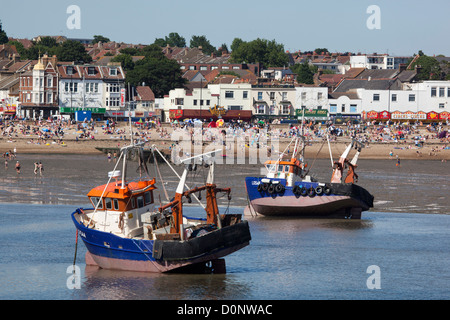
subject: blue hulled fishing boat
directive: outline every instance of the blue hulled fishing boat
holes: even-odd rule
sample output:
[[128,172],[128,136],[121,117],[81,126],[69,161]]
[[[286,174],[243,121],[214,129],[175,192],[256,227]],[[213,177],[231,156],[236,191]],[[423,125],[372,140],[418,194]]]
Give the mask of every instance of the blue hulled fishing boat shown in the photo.
[[[359,154],[363,145],[354,140],[350,143],[338,161],[334,162],[333,174],[330,182],[320,182],[312,178],[304,158],[304,138],[294,138],[291,144],[295,141],[294,152],[291,158],[285,159],[286,149],[277,160],[270,160],[265,162],[266,175],[259,177],[245,177],[245,183],[249,201],[248,211],[267,216],[327,217],[360,219],[362,211],[369,210],[373,205],[373,196],[363,187],[356,185],[358,177],[355,172],[356,164]],[[355,156],[350,162],[347,157],[352,149],[356,150]],[[344,170],[348,170],[344,178]]]
[[[87,249],[86,264],[106,269],[113,269],[148,272],[190,271],[199,270],[225,273],[225,262],[221,258],[243,248],[249,244],[251,237],[247,221],[243,221],[240,214],[232,214],[220,215],[216,199],[216,193],[226,193],[231,200],[231,190],[227,188],[218,188],[214,182],[214,160],[210,153],[204,154],[183,160],[185,167],[178,184],[174,198],[167,204],[158,206],[154,204],[155,179],[141,177],[134,181],[128,181],[126,177],[127,153],[138,151],[139,159],[143,158],[142,144],[132,145],[121,149],[121,154],[116,166],[109,174],[109,180],[107,184],[93,188],[87,195],[93,208],[79,208],[72,213],[72,220]],[[190,201],[191,197],[204,191],[206,195],[205,217],[193,219],[183,216],[183,201]],[[209,171],[205,185],[191,189],[185,190],[186,178],[189,172],[198,167],[208,167]],[[123,171],[116,170],[120,160],[123,160]],[[139,162],[147,172],[144,160]],[[194,165],[188,161],[195,161]]]

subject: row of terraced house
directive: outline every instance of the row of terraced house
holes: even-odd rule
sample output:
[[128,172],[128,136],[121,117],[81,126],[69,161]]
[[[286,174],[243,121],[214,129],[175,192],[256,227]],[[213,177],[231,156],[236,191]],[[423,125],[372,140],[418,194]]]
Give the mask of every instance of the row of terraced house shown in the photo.
[[[37,61],[21,61],[11,53],[0,61],[0,98],[3,115],[15,115],[32,119],[45,118],[63,114],[73,116],[77,110],[89,110],[96,118],[117,117],[159,117],[164,121],[184,120],[188,118],[238,120],[264,119],[297,120],[302,117],[319,121],[329,120],[346,121],[351,119],[396,120],[447,120],[450,109],[450,81],[417,81],[417,70],[406,70],[404,63],[406,58],[394,59],[385,55],[372,55],[364,58],[347,55],[289,55],[292,64],[306,61],[319,67],[319,71],[314,78],[314,85],[298,84],[294,73],[288,67],[265,69],[258,63],[230,63],[226,52],[220,57],[204,55],[201,48],[161,48],[166,56],[177,61],[188,83],[185,87],[172,89],[165,97],[155,97],[148,83],[131,90],[125,86],[125,72],[120,64],[110,62],[111,58],[120,51],[121,46],[115,43],[102,44],[98,43],[88,51],[96,60],[93,64],[85,65],[57,61],[55,57],[43,56]],[[128,113],[127,101],[133,101],[131,113]],[[334,70],[335,74],[324,74],[321,70]],[[5,44],[0,50],[0,55],[8,49]]]

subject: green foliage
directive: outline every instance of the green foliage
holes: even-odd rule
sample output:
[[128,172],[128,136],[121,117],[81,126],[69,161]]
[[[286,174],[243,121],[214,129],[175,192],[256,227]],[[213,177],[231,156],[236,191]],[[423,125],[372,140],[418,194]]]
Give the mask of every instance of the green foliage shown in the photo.
[[231,46],[232,50],[231,57],[231,61],[237,63],[262,63],[265,68],[276,67],[282,67],[288,65],[289,60],[282,44],[278,44],[275,40],[270,41],[259,38],[250,42],[245,42],[238,38],[235,38]]
[[185,38],[181,36],[177,33],[173,32],[168,35],[170,36],[165,36],[165,38],[156,38],[154,44],[155,44],[161,47],[165,47],[168,45],[172,47],[184,47],[186,46],[186,42]]
[[137,53],[146,57],[142,60],[138,61],[134,64],[134,68],[128,71],[126,77],[126,82],[134,86],[139,86],[144,82],[150,86],[156,97],[162,97],[171,90],[178,87],[182,87],[187,81],[182,77],[182,73],[179,64],[174,60],[166,58],[158,45],[154,44],[145,47]]
[[314,50],[318,55],[322,55],[322,53],[325,54],[329,53],[328,49],[326,48],[317,48]]
[[122,53],[118,55],[111,59],[111,62],[120,62],[124,70],[127,71],[134,69],[135,64],[134,63],[131,55]]
[[417,76],[417,80],[444,80],[446,76],[442,70],[440,65],[438,61],[434,58],[426,55],[421,51],[419,51],[419,58],[411,65],[411,69],[415,69],[415,66],[420,66],[421,68]]
[[86,51],[84,46],[79,42],[70,40],[63,42],[61,46],[56,47],[56,55],[59,61],[73,61],[79,63],[88,63],[92,61],[92,57],[88,55]]
[[110,39],[101,35],[94,35],[93,37],[94,39],[92,43],[95,44],[99,42],[105,43],[110,42]]
[[0,45],[1,45],[9,42],[8,37],[5,31],[3,30],[1,20],[0,21]]
[[314,72],[306,61],[305,62],[301,64],[297,64],[293,66],[291,66],[291,70],[298,75],[297,80],[298,83],[311,84],[315,83],[314,82],[314,78],[313,77],[315,72]]
[[200,47],[201,45],[202,49],[202,52],[207,55],[211,55],[211,53],[216,52],[216,48],[213,46],[211,44],[204,35],[200,36],[192,36],[191,40],[190,41],[190,48]]

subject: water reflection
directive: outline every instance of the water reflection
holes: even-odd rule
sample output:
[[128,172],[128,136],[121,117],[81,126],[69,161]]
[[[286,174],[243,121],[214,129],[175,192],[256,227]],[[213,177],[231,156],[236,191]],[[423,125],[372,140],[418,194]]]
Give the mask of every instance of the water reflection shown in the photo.
[[76,290],[74,299],[117,300],[139,299],[158,300],[178,300],[183,299],[187,300],[192,299],[213,300],[228,299],[231,297],[238,299],[242,299],[249,294],[249,288],[246,284],[241,282],[232,274],[161,274],[106,270],[91,266],[86,266],[85,271],[85,279],[80,290]]

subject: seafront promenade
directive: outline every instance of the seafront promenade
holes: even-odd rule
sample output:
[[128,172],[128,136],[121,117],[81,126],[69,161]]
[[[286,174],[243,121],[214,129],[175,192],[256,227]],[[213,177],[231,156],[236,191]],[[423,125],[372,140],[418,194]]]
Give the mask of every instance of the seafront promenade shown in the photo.
[[[125,122],[116,123],[114,127],[106,127],[103,122],[92,125],[81,126],[43,122],[39,124],[33,121],[26,123],[3,124],[1,128],[0,145],[0,154],[4,156],[8,152],[16,150],[16,154],[98,154],[102,152],[96,148],[119,148],[129,143],[129,125]],[[349,128],[345,126],[336,127],[342,134],[331,136],[331,148],[335,161],[344,150],[352,135],[367,145],[361,153],[360,159],[425,159],[446,161],[450,159],[450,141],[448,137],[439,139],[438,134],[434,129],[424,125],[412,129],[396,128],[392,126],[387,130],[381,126],[373,125],[363,129],[354,127]],[[139,125],[133,124],[133,131],[135,139],[148,141],[148,147],[154,144],[161,150],[168,151],[174,144],[174,133],[182,133],[190,137],[194,131],[194,127],[165,124],[151,128]],[[261,143],[261,147],[266,148],[270,154],[271,137],[277,136],[280,151],[284,150],[291,140],[292,134],[299,128],[286,124],[270,125],[269,130],[254,128],[246,128],[247,148],[257,143],[264,133],[270,138]],[[320,158],[329,158],[330,154],[324,133],[327,127],[317,125],[314,129],[307,127],[304,132],[308,142],[305,155],[307,159]],[[211,138],[211,132],[227,132],[230,139],[230,132],[234,133],[236,128],[223,127],[219,128],[207,128],[204,124],[202,134],[201,141],[204,148],[210,147],[219,148],[223,147]],[[443,125],[440,130],[447,131],[449,126]],[[235,149],[240,144],[236,140]],[[227,148],[223,148],[225,154]]]

